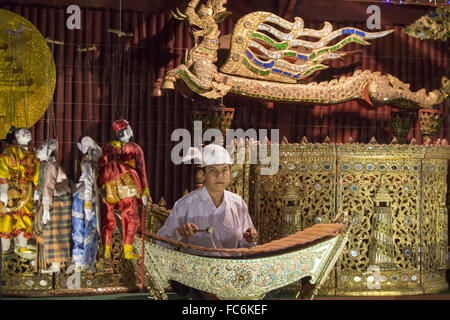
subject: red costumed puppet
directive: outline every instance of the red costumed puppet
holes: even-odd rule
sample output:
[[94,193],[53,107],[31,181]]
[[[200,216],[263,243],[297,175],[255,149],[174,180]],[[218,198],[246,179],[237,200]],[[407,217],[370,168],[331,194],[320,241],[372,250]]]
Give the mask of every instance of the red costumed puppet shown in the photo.
[[146,169],[143,151],[136,143],[130,141],[133,136],[133,132],[127,120],[122,119],[113,122],[113,129],[116,133],[118,140],[113,140],[103,148],[103,152],[102,156],[99,160],[99,172],[100,182],[102,186],[104,203],[102,210],[101,228],[105,246],[105,258],[110,258],[111,254],[111,237],[116,227],[116,221],[114,213],[114,209],[121,209],[121,218],[125,259],[137,259],[141,257],[133,253],[133,246],[135,235],[139,227],[139,222],[138,205],[140,200],[146,206],[150,197],[147,180]]

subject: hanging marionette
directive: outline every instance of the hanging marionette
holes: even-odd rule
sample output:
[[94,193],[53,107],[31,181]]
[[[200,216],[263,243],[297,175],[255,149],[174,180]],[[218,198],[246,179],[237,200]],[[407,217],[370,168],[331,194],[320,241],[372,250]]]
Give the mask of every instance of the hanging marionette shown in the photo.
[[28,259],[33,259],[35,252],[34,245],[28,244],[28,240],[32,238],[33,208],[34,191],[37,187],[37,182],[39,165],[39,161],[33,147],[29,145],[31,138],[31,134],[29,130],[25,128],[21,128],[17,129],[12,127],[7,136],[6,140],[9,145],[0,156],[0,233],[2,244],[2,254],[6,254],[11,251],[11,240],[16,237],[16,242],[15,251],[18,255]]
[[71,257],[70,245],[72,221],[71,192],[66,174],[56,160],[58,149],[58,143],[55,139],[50,139],[37,150],[37,155],[40,161],[39,178],[39,182],[37,191],[40,203],[35,222],[34,227],[35,236],[38,243],[38,251],[36,267],[37,270],[42,267],[41,273],[49,273],[60,272],[61,264],[69,262]]
[[76,144],[83,155],[81,163],[81,175],[73,197],[72,208],[72,239],[73,243],[72,256],[73,261],[77,270],[84,270],[93,272],[97,254],[98,237],[100,233],[99,222],[99,204],[98,200],[99,192],[97,185],[98,160],[101,155],[101,149],[92,138],[86,136],[81,139],[81,143]]
[[115,208],[121,210],[121,219],[124,249],[124,255],[126,259],[137,259],[141,257],[133,253],[133,246],[135,234],[138,230],[140,221],[138,211],[138,206],[140,199],[145,207],[150,197],[147,180],[146,169],[143,151],[136,143],[132,142],[133,132],[127,120],[122,119],[113,122],[113,129],[116,133],[118,140],[113,140],[103,148],[103,154],[99,161],[99,175],[102,186],[104,207],[102,211],[102,236],[104,240],[105,248],[105,258],[111,258],[111,236],[116,227],[116,221],[114,213]]

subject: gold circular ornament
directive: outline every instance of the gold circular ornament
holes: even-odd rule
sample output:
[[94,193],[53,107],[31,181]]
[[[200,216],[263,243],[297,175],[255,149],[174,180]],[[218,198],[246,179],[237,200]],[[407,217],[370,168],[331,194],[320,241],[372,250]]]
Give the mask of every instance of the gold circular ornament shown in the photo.
[[56,83],[56,68],[52,54],[43,36],[33,24],[22,16],[8,10],[0,9],[0,67],[1,71],[0,76],[0,139],[4,139],[11,126],[28,128],[32,126],[41,118],[52,99]]

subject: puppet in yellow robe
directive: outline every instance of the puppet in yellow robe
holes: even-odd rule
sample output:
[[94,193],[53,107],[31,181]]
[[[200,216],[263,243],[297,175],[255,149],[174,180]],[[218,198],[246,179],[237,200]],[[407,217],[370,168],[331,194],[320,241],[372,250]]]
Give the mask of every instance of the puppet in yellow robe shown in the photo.
[[36,155],[34,148],[28,145],[31,140],[31,134],[29,130],[24,128],[10,130],[8,139],[11,144],[3,152],[0,156],[0,235],[2,239],[2,248],[3,252],[9,251],[11,246],[11,238],[18,237],[18,248],[17,252],[20,254],[32,254],[33,250],[28,245],[28,239],[32,238],[33,210],[33,206],[34,190],[37,188],[38,180],[39,161]]

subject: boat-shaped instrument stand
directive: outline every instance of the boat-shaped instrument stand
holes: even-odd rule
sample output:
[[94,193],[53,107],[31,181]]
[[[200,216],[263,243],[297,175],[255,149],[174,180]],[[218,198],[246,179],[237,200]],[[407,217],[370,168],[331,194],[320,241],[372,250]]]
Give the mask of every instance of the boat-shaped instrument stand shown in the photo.
[[[314,289],[311,298],[314,297],[341,254],[346,244],[348,231],[343,224],[318,224],[309,228],[299,231],[284,238],[249,248],[229,249],[212,249],[175,242],[152,233],[147,234],[151,237],[178,247],[180,251],[165,248],[149,242],[145,245],[149,260],[147,271],[155,277],[154,285],[160,291],[169,286],[169,280],[174,280],[190,287],[213,294],[220,299],[232,300],[237,299],[262,299],[268,292],[308,277],[311,286],[307,286]],[[205,256],[212,253],[222,256]],[[191,254],[198,251],[201,255]],[[188,249],[191,253],[182,252]]]

